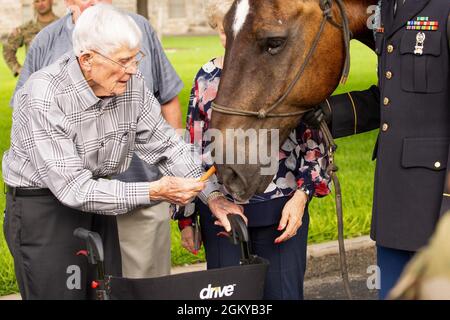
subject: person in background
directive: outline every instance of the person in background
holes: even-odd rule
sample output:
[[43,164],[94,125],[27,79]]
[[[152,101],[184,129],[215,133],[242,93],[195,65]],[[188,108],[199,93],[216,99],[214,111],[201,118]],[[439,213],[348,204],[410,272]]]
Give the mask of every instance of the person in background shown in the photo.
[[27,51],[31,43],[34,38],[42,29],[59,18],[52,12],[53,0],[33,0],[33,6],[36,18],[24,24],[13,30],[13,31],[7,38],[3,46],[3,54],[5,62],[16,78],[19,75],[22,69],[22,67],[18,61],[17,56],[17,51],[24,46]]
[[[244,213],[247,217],[252,248],[254,253],[270,262],[263,299],[303,299],[303,284],[306,265],[306,251],[309,220],[308,205],[313,196],[322,197],[330,194],[330,178],[326,172],[327,162],[322,136],[319,130],[311,130],[301,123],[282,145],[280,151],[279,169],[272,182],[263,194],[256,195],[243,205]],[[240,248],[231,244],[228,239],[216,236],[222,231],[215,224],[210,210],[198,200],[193,208],[189,206],[173,215],[179,220],[183,247],[195,254],[197,250],[194,229],[196,220],[195,216],[199,213],[201,234],[205,248],[208,269],[239,265]],[[223,66],[223,56],[211,60],[200,69],[195,78],[188,109],[186,128],[187,132],[186,139],[200,147],[203,152],[211,142],[204,138],[208,130],[212,112],[211,105],[217,94]],[[218,31],[222,45],[225,47],[226,37],[223,26],[224,17],[234,1],[213,0],[208,2],[207,9],[208,20],[211,27]],[[235,201],[222,185],[220,190],[232,201]],[[209,155],[201,153],[206,160]],[[194,216],[186,217],[194,211]]]
[[[148,206],[137,208],[129,215],[117,216],[117,226],[119,234],[122,257],[123,276],[130,278],[145,278],[162,276],[170,274],[171,266],[171,256],[170,219],[169,206],[168,202],[160,201]],[[182,127],[181,110],[178,95],[184,85],[167,58],[155,31],[145,18],[136,14],[129,13],[130,17],[137,23],[143,35],[142,50],[146,57],[139,66],[139,70],[143,75],[147,86],[161,105],[161,111],[164,118],[171,126],[177,129]],[[84,10],[99,3],[111,4],[112,0],[64,0],[70,13],[39,33],[32,44],[26,58],[23,70],[19,78],[16,90],[20,89],[31,74],[51,64],[67,52],[72,50],[72,35],[76,20]],[[134,155],[128,170],[113,178],[126,182],[155,181],[161,177],[159,170],[154,166],[147,165]]]

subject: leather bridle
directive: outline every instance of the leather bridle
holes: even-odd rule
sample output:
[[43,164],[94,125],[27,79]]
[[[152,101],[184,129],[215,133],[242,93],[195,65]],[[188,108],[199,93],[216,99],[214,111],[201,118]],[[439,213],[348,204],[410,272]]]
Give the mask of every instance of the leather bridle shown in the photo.
[[312,57],[316,50],[327,22],[331,23],[334,26],[342,29],[345,48],[345,53],[346,57],[342,72],[341,83],[343,83],[347,80],[350,68],[350,45],[351,35],[348,18],[342,0],[334,0],[338,6],[342,21],[342,26],[333,20],[332,9],[332,4],[333,0],[320,0],[319,5],[323,13],[323,17],[320,26],[306,57],[295,77],[284,94],[274,103],[267,109],[261,109],[258,111],[243,110],[232,108],[212,102],[212,107],[213,111],[224,114],[230,115],[256,117],[262,120],[268,118],[274,118],[300,116],[313,109],[308,109],[299,111],[282,113],[272,113],[276,108],[282,104],[292,91],[304,73]]

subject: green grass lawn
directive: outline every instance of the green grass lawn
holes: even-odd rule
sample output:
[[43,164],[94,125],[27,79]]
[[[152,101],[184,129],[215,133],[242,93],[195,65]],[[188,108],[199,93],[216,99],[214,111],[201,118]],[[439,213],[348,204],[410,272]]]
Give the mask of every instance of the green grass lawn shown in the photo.
[[[343,203],[345,219],[345,237],[351,237],[368,234],[370,225],[374,164],[371,160],[372,149],[376,138],[376,131],[356,136],[337,140],[339,147],[336,157],[343,193]],[[167,37],[162,41],[168,56],[185,85],[180,95],[181,104],[185,115],[193,79],[199,68],[210,59],[223,53],[221,46],[217,37]],[[352,42],[352,71],[347,84],[338,88],[337,93],[353,90],[362,90],[367,88],[376,81],[376,57],[369,49],[357,42]],[[330,196],[322,199],[314,199],[310,207],[311,220],[309,234],[309,243],[315,243],[337,239],[337,231],[333,197]],[[11,110],[8,103],[16,81],[6,67],[3,61],[0,57],[0,154],[7,150],[9,145],[11,122]],[[0,232],[0,296],[18,291],[14,278],[12,261],[1,231]],[[179,233],[174,222],[172,228],[172,265],[181,265],[204,260],[204,251],[200,252],[198,256],[191,255],[181,247],[179,241]],[[0,199],[0,210],[4,210],[5,200],[2,192]],[[0,227],[4,219],[0,218]],[[0,177],[1,187],[3,182]]]

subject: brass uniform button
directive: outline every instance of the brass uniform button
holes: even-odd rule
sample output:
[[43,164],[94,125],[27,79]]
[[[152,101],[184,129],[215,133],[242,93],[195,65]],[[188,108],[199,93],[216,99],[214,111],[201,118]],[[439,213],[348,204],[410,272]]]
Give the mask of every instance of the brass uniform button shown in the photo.
[[437,170],[438,169],[441,167],[441,164],[438,160],[437,162],[435,162],[434,166]]
[[382,130],[383,132],[387,132],[389,128],[389,125],[386,123],[385,122],[382,126]]
[[383,103],[385,106],[389,105],[390,101],[390,99],[386,97],[383,99]]
[[387,47],[387,51],[388,53],[392,53],[394,50],[394,49],[393,45],[388,45]]
[[386,73],[386,77],[388,80],[392,79],[393,75],[391,71],[387,71]]

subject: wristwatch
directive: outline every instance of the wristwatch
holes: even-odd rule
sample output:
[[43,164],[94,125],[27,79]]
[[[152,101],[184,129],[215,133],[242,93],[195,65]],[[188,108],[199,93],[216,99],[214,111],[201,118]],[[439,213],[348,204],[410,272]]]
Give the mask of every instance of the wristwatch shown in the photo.
[[311,191],[307,188],[305,187],[307,186],[303,185],[297,190],[303,191],[307,196],[309,200],[311,196]]
[[211,202],[210,201],[215,199],[219,197],[224,197],[225,199],[225,197],[222,192],[218,191],[214,191],[210,193],[207,198],[207,203]]

